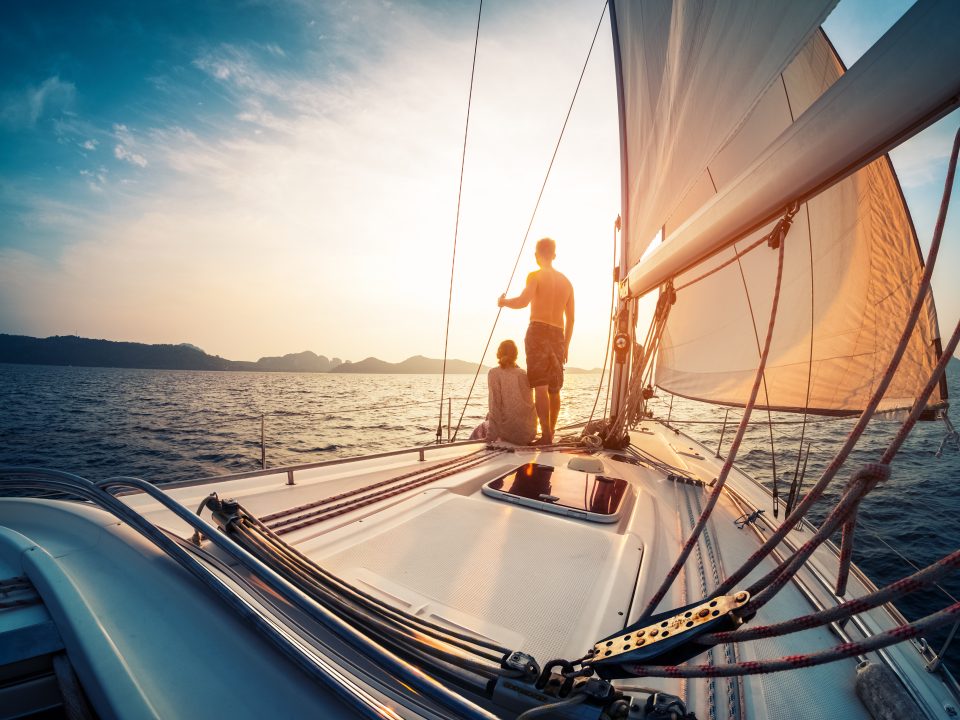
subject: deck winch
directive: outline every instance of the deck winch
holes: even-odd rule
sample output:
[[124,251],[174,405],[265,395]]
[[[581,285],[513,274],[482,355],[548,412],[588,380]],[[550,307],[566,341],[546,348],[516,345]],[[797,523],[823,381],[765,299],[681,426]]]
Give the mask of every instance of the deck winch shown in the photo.
[[646,618],[596,643],[591,651],[591,657],[583,663],[592,667],[601,678],[610,679],[636,676],[629,668],[635,664],[648,664],[655,660],[657,664],[679,664],[705,651],[706,646],[692,641],[699,636],[709,632],[736,629],[746,618],[737,612],[746,605],[750,598],[748,591],[741,591],[733,595],[724,595]]

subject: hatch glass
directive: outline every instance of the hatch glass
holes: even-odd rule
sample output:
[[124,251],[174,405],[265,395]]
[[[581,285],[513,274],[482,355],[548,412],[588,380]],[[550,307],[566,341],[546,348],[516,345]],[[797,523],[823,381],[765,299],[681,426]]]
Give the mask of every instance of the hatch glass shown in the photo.
[[503,500],[533,507],[546,511],[598,522],[614,522],[619,518],[628,483],[622,479],[535,463],[527,463],[484,485],[483,490],[485,494]]

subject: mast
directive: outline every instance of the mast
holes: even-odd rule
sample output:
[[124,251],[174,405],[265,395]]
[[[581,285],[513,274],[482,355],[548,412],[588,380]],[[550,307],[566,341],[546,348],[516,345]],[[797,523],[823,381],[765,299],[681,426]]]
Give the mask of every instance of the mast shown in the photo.
[[[627,133],[623,71],[615,1],[609,0],[608,5],[612,34],[618,113],[618,121],[620,145],[621,189],[621,210],[619,218],[620,234],[619,262],[614,279],[618,285],[627,275],[628,271],[625,241],[630,216],[628,203],[629,199]],[[618,298],[616,315],[617,321],[616,333],[619,338],[625,333],[629,339],[628,352],[624,354],[626,359],[618,361],[616,351],[614,355],[612,378],[612,394],[611,416],[615,418],[625,401],[629,380],[629,370],[628,363],[633,345],[633,326],[630,305],[635,303],[621,293]]]

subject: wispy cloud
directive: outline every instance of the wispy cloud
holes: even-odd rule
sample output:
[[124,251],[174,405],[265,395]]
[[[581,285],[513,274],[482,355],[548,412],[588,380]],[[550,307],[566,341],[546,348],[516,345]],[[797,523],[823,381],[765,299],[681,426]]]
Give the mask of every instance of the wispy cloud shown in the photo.
[[[136,188],[89,168],[82,180],[100,187],[106,200],[122,192],[125,215],[103,214],[58,258],[41,262],[0,251],[0,305],[29,309],[37,333],[70,332],[147,341],[191,340],[225,356],[241,358],[307,348],[354,358],[376,352],[394,359],[436,351],[444,316],[456,195],[473,37],[469,19],[423,16],[422,9],[393,8],[386,23],[380,4],[352,5],[345,16],[323,28],[346,50],[333,63],[319,51],[294,67],[263,47],[223,45],[200,52],[193,64],[232,104],[232,114],[204,115],[201,122],[138,127],[116,124],[110,142],[117,159],[152,169]],[[549,3],[533,8],[508,8],[481,40],[458,255],[452,352],[471,357],[477,352],[476,328],[489,323],[515,256],[599,12],[570,2],[561,14]],[[533,233],[559,234],[561,266],[570,270],[582,297],[582,317],[607,317],[610,257],[581,240],[606,234],[618,203],[616,108],[610,56],[597,51]],[[576,364],[598,366],[606,331],[583,320],[572,348]],[[501,331],[521,338],[525,319],[519,312],[501,320]],[[33,274],[34,284],[7,284],[5,280],[19,271]],[[373,45],[354,45],[351,38],[365,35],[364,27],[376,29]],[[46,293],[73,298],[70,304],[44,298]],[[538,26],[535,39],[524,28]]]
[[115,124],[113,127],[114,136],[118,142],[114,147],[114,157],[120,160],[124,161],[142,168],[148,165],[146,157],[135,150],[138,144],[127,126],[122,124]]
[[956,127],[956,121],[960,116],[960,111],[955,111],[946,119],[925,130],[891,152],[893,161],[902,185],[906,188],[921,187],[934,182],[942,182]]
[[89,139],[80,144],[80,147],[87,150],[92,151],[96,150],[97,146],[99,145],[99,141],[95,139]]
[[96,170],[89,170],[85,169],[80,171],[80,176],[86,179],[88,188],[92,191],[98,193],[102,193],[106,185],[108,171],[105,167],[101,167]]
[[76,96],[76,88],[74,83],[61,80],[59,74],[49,77],[37,86],[28,86],[19,92],[9,93],[2,99],[2,109],[0,109],[0,125],[15,130],[33,128],[41,118],[69,110],[73,104]]

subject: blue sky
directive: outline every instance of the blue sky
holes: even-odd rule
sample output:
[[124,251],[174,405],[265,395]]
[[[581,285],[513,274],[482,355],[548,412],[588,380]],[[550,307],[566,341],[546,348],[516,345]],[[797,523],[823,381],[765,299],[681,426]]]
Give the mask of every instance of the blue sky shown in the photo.
[[[416,353],[440,356],[476,3],[309,2],[305,0],[228,2],[94,2],[7,3],[0,37],[0,332],[36,335],[69,334],[151,342],[190,342],[227,357],[242,359],[303,350],[358,359],[373,354],[395,361]],[[451,355],[476,360],[509,273],[602,3],[488,0],[484,5],[462,215]],[[576,273],[580,321],[571,354],[573,364],[591,367],[601,364],[609,294],[609,230],[619,204],[617,128],[609,32],[605,22],[532,236],[552,234],[560,240],[558,266]],[[922,134],[894,155],[924,247],[933,223],[956,115]],[[825,26],[848,65],[900,16],[909,3],[843,0]],[[960,314],[960,289],[950,276],[960,265],[956,221],[952,219],[935,283],[944,329]],[[501,321],[503,336],[521,337],[525,322],[518,312]]]

